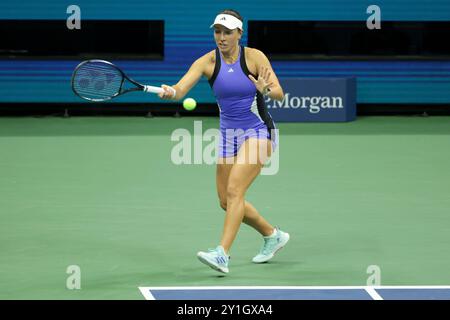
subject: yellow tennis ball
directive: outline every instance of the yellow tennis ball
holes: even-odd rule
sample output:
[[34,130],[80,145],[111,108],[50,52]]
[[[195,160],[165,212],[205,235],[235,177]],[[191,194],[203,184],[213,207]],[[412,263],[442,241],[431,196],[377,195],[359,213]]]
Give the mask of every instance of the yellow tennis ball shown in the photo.
[[196,101],[192,98],[186,98],[183,102],[183,106],[185,109],[190,111],[196,108]]

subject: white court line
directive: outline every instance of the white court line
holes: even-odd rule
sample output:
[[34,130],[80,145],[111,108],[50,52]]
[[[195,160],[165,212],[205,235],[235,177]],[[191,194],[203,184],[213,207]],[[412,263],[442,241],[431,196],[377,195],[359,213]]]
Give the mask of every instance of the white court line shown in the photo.
[[[161,287],[139,287],[142,288],[157,290],[215,290],[238,289],[287,289],[287,290],[291,289],[295,290],[300,289],[312,289],[316,290],[321,289],[330,290],[360,289],[364,289],[369,286],[163,286]],[[370,286],[370,288],[379,289],[450,289],[450,285],[424,285],[420,286]]]
[[175,290],[258,290],[262,289],[271,290],[348,290],[355,289],[364,290],[375,300],[383,300],[382,297],[374,290],[383,289],[450,289],[450,285],[423,285],[419,286],[345,286],[193,286],[191,287],[187,286],[175,287],[177,286],[167,287],[169,286],[161,287],[139,287],[139,289],[143,295],[147,300],[155,300],[154,296],[149,292],[152,290],[168,290],[166,291]]
[[383,300],[383,299],[376,291],[373,287],[366,287],[365,289],[367,293],[371,296],[373,300]]
[[406,286],[401,285],[397,286],[394,285],[388,286],[381,285],[383,286],[370,286],[370,288],[379,289],[450,289],[450,285],[426,285],[410,286],[404,285]]
[[263,289],[276,289],[287,290],[310,289],[316,290],[321,289],[329,290],[360,289],[365,289],[366,286],[191,286],[193,287],[188,286],[176,287],[177,286],[169,287],[139,287],[152,290],[229,290],[252,289],[258,290]]
[[147,301],[148,300],[156,300],[152,294],[151,295],[151,290],[147,287],[139,287],[139,288],[141,292]]

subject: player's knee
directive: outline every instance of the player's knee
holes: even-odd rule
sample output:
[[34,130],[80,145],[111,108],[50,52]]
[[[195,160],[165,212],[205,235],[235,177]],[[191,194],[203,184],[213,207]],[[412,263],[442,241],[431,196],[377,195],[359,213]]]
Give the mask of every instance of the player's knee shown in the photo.
[[237,186],[232,184],[229,184],[227,188],[227,202],[230,202],[228,201],[233,200],[242,196],[243,196],[241,189]]
[[224,210],[226,211],[227,209],[227,202],[222,200],[220,200],[220,207]]

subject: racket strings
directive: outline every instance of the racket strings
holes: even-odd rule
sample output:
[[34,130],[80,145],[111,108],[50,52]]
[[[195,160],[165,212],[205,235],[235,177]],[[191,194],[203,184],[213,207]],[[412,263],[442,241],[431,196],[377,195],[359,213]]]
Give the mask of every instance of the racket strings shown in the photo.
[[98,62],[89,62],[80,66],[75,73],[73,85],[74,89],[80,96],[93,100],[106,100],[113,97],[119,93],[122,85],[123,77],[122,73],[114,67],[104,63]]

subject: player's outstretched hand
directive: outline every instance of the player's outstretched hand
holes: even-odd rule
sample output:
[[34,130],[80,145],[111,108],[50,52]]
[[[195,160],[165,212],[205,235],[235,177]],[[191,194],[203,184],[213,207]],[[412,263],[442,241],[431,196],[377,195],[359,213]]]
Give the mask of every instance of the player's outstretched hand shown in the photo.
[[250,80],[254,83],[258,91],[264,94],[266,94],[267,93],[269,88],[273,85],[273,82],[269,82],[270,77],[271,73],[267,67],[262,67],[259,72],[258,79],[256,79],[251,75],[249,75]]

